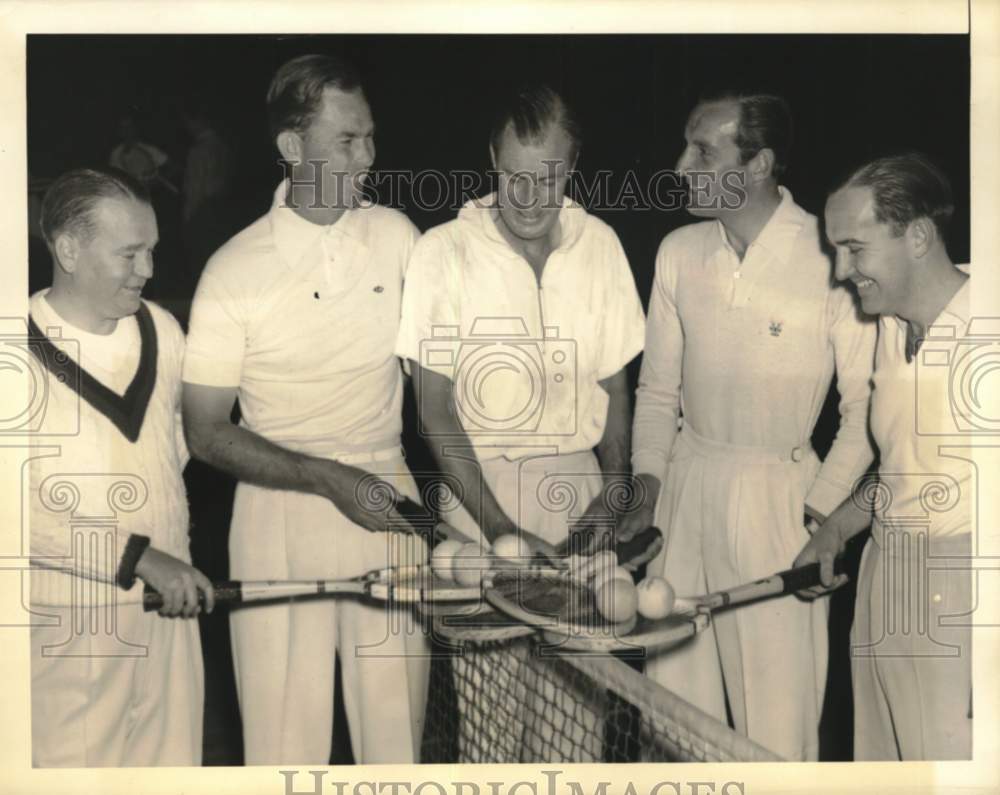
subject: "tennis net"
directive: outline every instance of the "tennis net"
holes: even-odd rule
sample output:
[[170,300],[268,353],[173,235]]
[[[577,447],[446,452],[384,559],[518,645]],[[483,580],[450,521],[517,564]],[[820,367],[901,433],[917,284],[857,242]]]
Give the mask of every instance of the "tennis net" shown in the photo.
[[533,630],[495,613],[487,612],[473,616],[439,615],[432,618],[435,647],[421,760],[427,763],[585,763],[673,761],[778,761],[778,757],[644,676],[638,669],[642,661],[605,653],[581,654],[544,643]]

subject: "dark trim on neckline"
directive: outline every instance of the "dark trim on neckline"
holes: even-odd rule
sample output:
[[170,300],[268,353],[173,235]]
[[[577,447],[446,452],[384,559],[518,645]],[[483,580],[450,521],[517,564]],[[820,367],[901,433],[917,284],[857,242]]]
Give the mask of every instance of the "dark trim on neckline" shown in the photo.
[[39,328],[30,314],[28,320],[30,340],[29,348],[47,370],[109,420],[131,443],[137,441],[142,428],[147,408],[156,382],[157,372],[158,344],[155,327],[149,310],[145,303],[141,303],[136,315],[140,333],[140,358],[138,368],[124,395],[119,395],[101,383],[55,346]]

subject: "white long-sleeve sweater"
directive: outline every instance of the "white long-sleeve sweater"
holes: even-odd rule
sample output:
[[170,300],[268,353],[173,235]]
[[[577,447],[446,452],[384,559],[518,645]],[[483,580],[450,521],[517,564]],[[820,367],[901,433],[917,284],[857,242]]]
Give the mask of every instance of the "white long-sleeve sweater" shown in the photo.
[[821,250],[816,219],[794,203],[791,193],[782,187],[782,202],[741,261],[729,244],[719,221],[688,225],[672,232],[661,244],[657,257],[634,420],[632,465],[637,473],[651,473],[663,482],[676,435],[679,412],[695,432],[714,441],[745,446],[793,448],[808,443],[835,371],[840,395],[840,427],[832,447],[807,495],[806,504],[814,511],[828,516],[847,495],[873,458],[867,427],[876,334],[875,322],[861,317],[846,286],[833,286],[830,261]]

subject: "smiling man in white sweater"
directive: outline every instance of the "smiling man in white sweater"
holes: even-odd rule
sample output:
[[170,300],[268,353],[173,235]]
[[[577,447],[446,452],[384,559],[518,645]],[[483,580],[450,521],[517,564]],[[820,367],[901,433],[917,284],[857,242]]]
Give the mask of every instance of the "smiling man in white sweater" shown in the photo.
[[[41,226],[54,260],[53,285],[30,298],[29,347],[47,378],[48,395],[30,468],[31,607],[37,618],[31,632],[33,764],[38,767],[197,765],[201,759],[203,672],[197,621],[168,618],[197,616],[201,593],[209,610],[214,603],[211,582],[190,564],[188,507],[181,473],[188,459],[180,424],[180,398],[184,337],[178,324],[166,311],[141,299],[142,288],[153,272],[152,254],[158,238],[156,219],[146,189],[121,171],[76,170],[55,180],[43,201]],[[165,597],[160,615],[144,612],[138,577]],[[69,426],[78,432],[48,441],[46,434]]]

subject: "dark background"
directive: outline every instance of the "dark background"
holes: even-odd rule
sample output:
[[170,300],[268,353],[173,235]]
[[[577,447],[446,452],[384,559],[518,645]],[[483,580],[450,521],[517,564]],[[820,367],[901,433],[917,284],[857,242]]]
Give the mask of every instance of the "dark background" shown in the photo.
[[[613,195],[631,169],[642,186],[659,170],[672,167],[681,151],[686,116],[700,95],[723,88],[772,91],[786,97],[793,110],[797,134],[785,183],[801,206],[820,217],[827,189],[838,176],[867,158],[905,149],[920,149],[936,160],[952,178],[957,205],[949,245],[954,261],[969,261],[969,40],[967,36],[837,35],[422,36],[408,35],[297,36],[28,36],[28,168],[35,179],[55,176],[72,167],[107,163],[121,114],[129,109],[139,120],[143,138],[168,152],[178,181],[189,141],[177,111],[191,99],[207,106],[234,153],[237,168],[224,222],[233,233],[266,211],[281,171],[267,131],[264,98],[270,77],[282,62],[304,52],[333,51],[347,54],[361,67],[376,123],[377,169],[488,171],[488,131],[497,95],[526,79],[548,79],[574,103],[586,129],[579,169],[585,180],[599,170],[610,170]],[[228,630],[223,611],[202,621],[206,658],[206,765],[241,762],[238,715],[228,653]],[[233,485],[229,479],[194,461],[186,471],[194,523],[192,550],[197,564],[212,578],[227,577],[226,540]],[[831,671],[822,735],[824,759],[851,759],[850,694],[847,641],[853,597],[849,587],[834,596],[831,607]],[[145,292],[186,320],[198,264],[187,262],[178,240],[177,201],[161,191],[156,200],[161,232],[156,274]],[[616,230],[629,257],[642,299],[648,298],[656,249],[664,234],[692,219],[683,211],[601,209],[595,212]],[[395,203],[423,230],[454,217],[457,206],[427,211],[404,197]],[[32,291],[48,285],[51,268],[44,247],[34,240],[29,280]],[[838,418],[833,390],[813,440],[821,454],[828,448]],[[411,430],[405,441],[414,468],[430,469],[422,446]],[[332,759],[350,760],[342,732]],[[407,428],[414,429],[412,400],[407,407]]]

